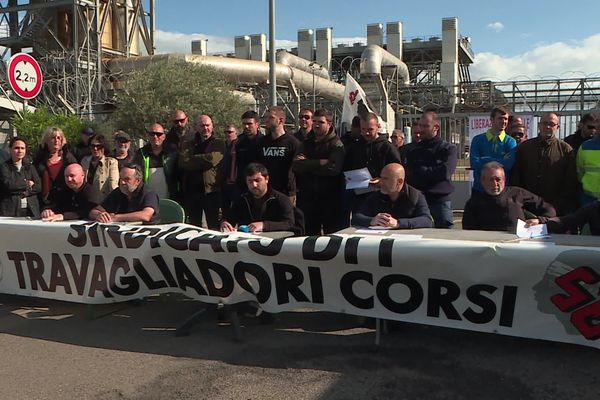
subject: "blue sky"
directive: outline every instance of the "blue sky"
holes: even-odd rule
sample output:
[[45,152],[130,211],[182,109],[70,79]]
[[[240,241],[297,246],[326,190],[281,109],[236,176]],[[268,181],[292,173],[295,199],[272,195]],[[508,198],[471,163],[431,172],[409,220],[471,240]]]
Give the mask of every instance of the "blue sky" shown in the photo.
[[[452,1],[430,0],[426,2],[406,2],[386,0],[356,1],[277,0],[276,7],[278,46],[296,42],[298,29],[332,27],[334,40],[349,41],[366,36],[366,25],[370,23],[398,21],[404,22],[404,37],[441,35],[441,18],[455,16],[459,18],[459,33],[472,38],[472,46],[478,58],[472,69],[476,75],[501,79],[522,75],[533,78],[551,76],[600,76],[600,7],[596,1],[570,0],[565,7],[565,1],[523,1],[505,0],[501,2],[470,1],[458,0]],[[233,0],[211,1],[185,0],[156,0],[157,47],[159,52],[189,51],[191,39],[208,38],[209,53],[233,49],[233,36],[268,32],[268,0]]]

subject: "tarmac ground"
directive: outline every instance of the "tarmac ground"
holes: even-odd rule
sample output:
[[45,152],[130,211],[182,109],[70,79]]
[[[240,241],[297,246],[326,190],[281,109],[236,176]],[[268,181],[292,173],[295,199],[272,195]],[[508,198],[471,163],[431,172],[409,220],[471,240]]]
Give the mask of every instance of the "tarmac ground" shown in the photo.
[[600,399],[599,350],[586,347],[396,322],[393,331],[383,336],[379,348],[374,346],[375,331],[353,316],[305,310],[279,314],[273,324],[263,325],[252,319],[243,319],[242,341],[235,341],[231,325],[218,322],[214,307],[210,307],[188,337],[174,337],[174,328],[200,307],[199,303],[174,295],[163,295],[151,298],[136,306],[129,303],[93,306],[0,294],[0,346],[2,357],[0,372],[0,399],[294,399],[567,399]]

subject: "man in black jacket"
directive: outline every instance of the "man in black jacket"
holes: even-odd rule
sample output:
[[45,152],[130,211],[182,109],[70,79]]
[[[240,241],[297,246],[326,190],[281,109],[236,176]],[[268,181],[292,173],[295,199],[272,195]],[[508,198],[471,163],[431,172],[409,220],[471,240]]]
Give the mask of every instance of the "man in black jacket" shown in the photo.
[[435,112],[427,111],[420,118],[418,123],[421,134],[421,140],[416,146],[406,153],[405,169],[407,183],[421,191],[425,196],[436,228],[451,228],[453,224],[453,212],[449,196],[454,192],[454,187],[451,181],[451,177],[455,170],[457,163],[457,150],[456,146],[443,140],[440,135],[440,123],[439,118]]
[[269,173],[264,165],[257,163],[252,163],[247,166],[244,174],[249,192],[243,194],[226,214],[224,219],[221,223],[221,231],[226,232],[235,231],[237,226],[247,226],[250,232],[285,231],[292,229],[295,223],[292,203],[287,196],[269,187]]
[[369,196],[352,218],[353,225],[360,226],[374,226],[389,229],[399,229],[432,228],[433,222],[426,200],[422,193],[404,182],[405,172],[401,164],[397,163],[392,163],[385,166],[380,175],[380,191]]
[[518,219],[525,221],[527,217],[535,217],[544,224],[551,217],[557,216],[554,208],[540,197],[520,187],[505,187],[506,181],[503,165],[494,161],[484,165],[481,175],[481,183],[485,192],[473,191],[472,196],[465,205],[462,223],[463,229],[474,230],[509,231],[515,233]]
[[344,157],[344,146],[334,131],[332,123],[332,114],[325,109],[316,110],[313,116],[313,129],[314,135],[310,135],[308,139],[301,144],[299,152],[292,164],[292,169],[296,174],[298,182],[298,191],[297,205],[304,212],[306,233],[310,235],[320,235],[323,231],[326,235],[340,230],[341,226],[339,214],[341,194],[343,188],[342,169]]
[[88,183],[85,179],[85,174],[80,164],[75,163],[66,167],[64,174],[66,183],[68,190],[62,191],[58,198],[56,203],[49,208],[43,210],[41,216],[43,220],[49,222],[78,219],[84,220],[88,218],[89,212],[101,202],[101,197],[100,193],[96,187]]

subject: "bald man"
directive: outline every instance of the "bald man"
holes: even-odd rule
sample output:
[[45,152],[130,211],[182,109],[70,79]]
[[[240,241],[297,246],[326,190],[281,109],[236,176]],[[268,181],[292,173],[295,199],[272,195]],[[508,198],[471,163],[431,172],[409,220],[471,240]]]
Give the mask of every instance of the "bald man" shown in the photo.
[[353,226],[378,227],[389,229],[402,229],[431,228],[434,224],[424,195],[416,189],[405,183],[405,172],[403,166],[397,163],[386,164],[382,170],[380,176],[379,192],[372,193],[353,216],[352,221]]
[[90,211],[100,203],[101,199],[101,195],[97,188],[87,183],[85,179],[85,174],[80,164],[75,163],[67,166],[64,172],[65,180],[68,190],[62,191],[55,204],[51,205],[51,207],[43,210],[41,214],[42,220],[49,222],[78,219],[87,219]]

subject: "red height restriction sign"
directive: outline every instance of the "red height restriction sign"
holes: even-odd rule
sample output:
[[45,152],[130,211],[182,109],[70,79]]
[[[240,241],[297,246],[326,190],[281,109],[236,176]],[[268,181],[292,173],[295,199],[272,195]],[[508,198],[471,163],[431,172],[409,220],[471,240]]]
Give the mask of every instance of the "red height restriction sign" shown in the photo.
[[36,60],[28,54],[24,53],[17,53],[10,58],[8,66],[8,80],[13,91],[19,96],[24,99],[31,99],[37,96],[41,90],[43,80],[41,68]]

